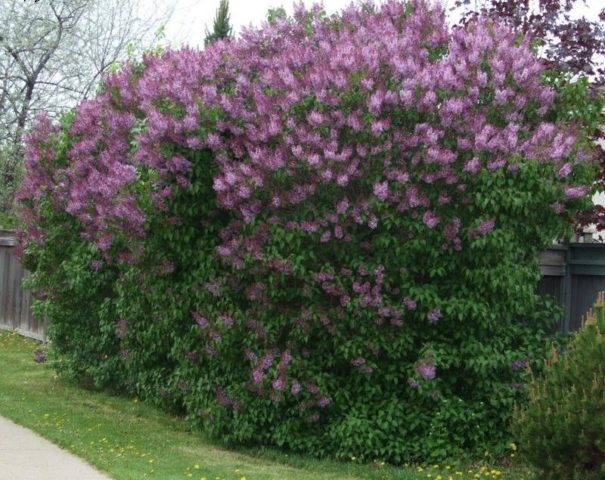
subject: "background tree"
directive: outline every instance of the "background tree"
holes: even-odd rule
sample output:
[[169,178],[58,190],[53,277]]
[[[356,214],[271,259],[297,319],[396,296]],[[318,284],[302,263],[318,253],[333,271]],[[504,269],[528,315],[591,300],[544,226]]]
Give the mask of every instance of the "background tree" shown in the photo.
[[229,38],[232,36],[233,32],[232,26],[230,25],[229,4],[228,0],[220,0],[219,6],[217,10],[213,24],[213,28],[212,32],[206,31],[205,44],[206,45],[216,40]]
[[[533,38],[539,41],[541,54],[550,65],[551,70],[564,73],[569,78],[575,79],[580,75],[586,75],[590,82],[590,91],[593,96],[603,95],[605,87],[605,7],[599,14],[600,22],[573,15],[575,9],[587,4],[586,0],[541,0],[537,3],[526,0],[456,0],[451,10],[456,11],[462,15],[461,23],[466,23],[471,19],[480,14],[504,21],[520,32],[531,34]],[[580,212],[576,217],[576,230],[580,232],[589,225],[595,225],[598,232],[605,232],[605,207],[596,205],[589,210]],[[605,152],[602,141],[605,137],[604,126],[593,131],[593,140],[597,146],[595,154],[599,156],[601,167],[594,186],[594,192],[605,192]]]
[[0,211],[10,211],[23,157],[22,141],[24,133],[33,118],[42,111],[54,116],[94,93],[102,75],[113,65],[122,61],[151,45],[157,38],[158,29],[166,22],[172,13],[171,9],[154,8],[151,15],[141,18],[138,0],[51,0],[44,2],[24,2],[20,0],[9,0],[0,3],[0,135],[0,148],[3,152],[0,168]]

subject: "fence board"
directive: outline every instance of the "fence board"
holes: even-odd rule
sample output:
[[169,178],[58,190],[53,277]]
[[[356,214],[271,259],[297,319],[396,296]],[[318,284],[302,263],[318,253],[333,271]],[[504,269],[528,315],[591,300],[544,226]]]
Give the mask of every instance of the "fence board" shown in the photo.
[[46,325],[33,317],[31,310],[32,299],[30,292],[24,290],[21,285],[23,278],[28,274],[20,264],[14,253],[15,238],[12,233],[0,230],[0,329],[16,330],[23,335],[41,340],[46,340]]
[[605,291],[605,276],[595,275],[572,275],[572,288],[571,315],[570,330],[576,330],[581,327],[582,322],[582,318],[595,303],[599,292]]

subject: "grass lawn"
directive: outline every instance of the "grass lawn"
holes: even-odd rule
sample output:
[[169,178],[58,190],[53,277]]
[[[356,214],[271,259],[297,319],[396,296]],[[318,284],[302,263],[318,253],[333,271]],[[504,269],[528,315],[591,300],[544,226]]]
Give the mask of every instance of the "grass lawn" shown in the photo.
[[504,468],[481,466],[460,467],[434,466],[399,468],[386,466],[378,461],[373,464],[360,465],[353,460],[347,463],[316,460],[296,455],[289,455],[272,450],[229,450],[207,440],[199,433],[190,431],[184,421],[132,399],[84,390],[58,377],[50,367],[33,361],[34,352],[40,344],[12,333],[0,331],[0,414],[37,432],[44,437],[83,458],[113,478],[120,480],[157,479],[161,480],[193,478],[197,480],[323,480],[334,479],[427,480],[488,479],[492,478],[526,480],[532,478],[525,468],[518,467]]

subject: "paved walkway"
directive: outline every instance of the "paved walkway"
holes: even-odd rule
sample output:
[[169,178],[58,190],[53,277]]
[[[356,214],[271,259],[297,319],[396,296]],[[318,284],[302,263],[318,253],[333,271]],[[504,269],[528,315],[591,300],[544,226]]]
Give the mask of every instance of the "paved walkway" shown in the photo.
[[0,480],[110,480],[107,476],[103,475],[79,458],[44,439],[31,431],[17,425],[11,421],[0,417]]

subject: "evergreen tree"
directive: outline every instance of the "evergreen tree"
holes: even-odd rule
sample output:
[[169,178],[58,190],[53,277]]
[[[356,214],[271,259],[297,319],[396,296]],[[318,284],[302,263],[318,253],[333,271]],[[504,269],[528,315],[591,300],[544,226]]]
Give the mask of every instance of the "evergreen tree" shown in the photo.
[[216,40],[230,38],[233,32],[232,26],[230,25],[229,8],[228,0],[221,0],[214,19],[212,32],[207,31],[206,29],[205,46]]

